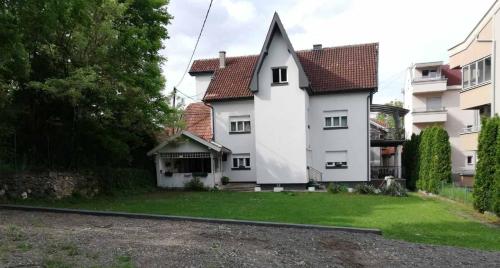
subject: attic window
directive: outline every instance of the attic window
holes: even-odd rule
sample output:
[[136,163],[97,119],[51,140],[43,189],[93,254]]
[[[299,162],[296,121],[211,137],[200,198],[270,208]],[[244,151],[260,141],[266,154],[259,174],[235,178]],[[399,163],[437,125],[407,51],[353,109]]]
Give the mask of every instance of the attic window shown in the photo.
[[287,68],[285,67],[275,67],[277,68],[272,68],[272,78],[273,84],[283,84],[287,83]]

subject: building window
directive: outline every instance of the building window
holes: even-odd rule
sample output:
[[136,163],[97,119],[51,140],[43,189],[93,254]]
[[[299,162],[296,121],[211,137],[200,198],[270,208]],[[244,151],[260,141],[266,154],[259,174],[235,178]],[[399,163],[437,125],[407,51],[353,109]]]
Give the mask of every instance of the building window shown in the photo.
[[471,165],[475,164],[473,162],[473,157],[472,155],[468,155],[466,159],[466,160],[467,165]]
[[327,111],[326,113],[325,111],[324,124],[324,129],[346,128],[348,127],[348,122],[347,111]]
[[328,169],[345,169],[348,167],[347,152],[348,151],[326,151],[325,154],[325,168]]
[[462,68],[463,85],[463,89],[466,89],[478,85],[492,81],[491,80],[491,57],[487,57],[467,65]]
[[230,133],[235,134],[246,133],[250,133],[251,131],[251,125],[250,116],[232,116],[234,117],[230,117]]
[[235,170],[246,170],[250,169],[251,165],[250,160],[250,154],[234,154],[232,157],[232,169]]
[[280,84],[287,83],[287,68],[285,67],[275,67],[277,68],[272,68],[272,72],[273,84]]

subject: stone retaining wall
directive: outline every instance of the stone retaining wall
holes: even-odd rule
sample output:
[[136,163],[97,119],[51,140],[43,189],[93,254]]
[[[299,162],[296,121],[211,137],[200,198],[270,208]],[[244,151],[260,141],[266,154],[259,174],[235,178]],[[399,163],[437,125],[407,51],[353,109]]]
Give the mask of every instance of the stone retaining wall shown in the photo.
[[0,198],[18,199],[35,198],[48,198],[59,199],[74,195],[78,195],[86,197],[94,197],[99,191],[99,184],[97,178],[76,173],[64,172],[38,172],[36,173],[22,173],[0,174]]

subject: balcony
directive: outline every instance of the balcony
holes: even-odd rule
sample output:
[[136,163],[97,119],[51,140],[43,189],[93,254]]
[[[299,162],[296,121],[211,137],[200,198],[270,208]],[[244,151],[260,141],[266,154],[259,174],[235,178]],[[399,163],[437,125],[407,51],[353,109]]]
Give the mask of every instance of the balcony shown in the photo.
[[446,91],[447,87],[447,78],[443,76],[426,76],[424,77],[414,77],[412,81],[413,94],[433,93]]
[[467,109],[476,109],[479,107],[485,106],[491,104],[493,100],[493,87],[491,83],[485,83],[469,89],[463,90],[460,93],[460,108],[464,110]]
[[370,130],[370,138],[372,146],[392,146],[404,143],[405,137],[404,128],[387,128],[383,130],[373,129]]
[[480,126],[471,126],[473,127],[464,128],[461,134],[460,135],[460,141],[462,149],[468,151],[476,151],[478,147],[478,141],[480,129]]
[[417,108],[412,111],[413,119],[413,123],[416,124],[429,123],[433,123],[446,122],[447,120],[447,111],[445,107],[436,108],[424,107],[422,108]]

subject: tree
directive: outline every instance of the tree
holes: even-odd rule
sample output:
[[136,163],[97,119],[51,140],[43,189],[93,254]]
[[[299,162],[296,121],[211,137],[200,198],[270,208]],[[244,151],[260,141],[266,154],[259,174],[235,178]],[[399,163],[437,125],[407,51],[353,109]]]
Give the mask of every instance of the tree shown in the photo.
[[[395,128],[395,122],[392,114],[378,113],[376,116],[376,120],[379,122],[381,122],[388,126],[390,128]],[[388,105],[389,105],[397,107],[403,107],[403,102],[399,100],[394,100],[387,103],[385,104]]]
[[431,174],[428,178],[427,188],[426,190],[430,192],[437,193],[439,192],[439,189],[442,182],[447,182],[451,181],[451,146],[449,141],[449,137],[447,132],[443,127],[434,126],[431,139],[431,143],[432,159],[430,163],[430,174]]
[[[171,18],[166,9],[167,0],[68,0],[64,1],[50,0],[43,1],[33,0],[16,1],[3,0],[0,15],[0,94],[0,106],[4,104],[0,126],[12,130],[8,140],[16,135],[17,157],[29,167],[69,168],[92,167],[97,165],[116,166],[151,166],[151,161],[145,157],[145,152],[154,145],[156,133],[166,125],[169,115],[176,110],[168,105],[168,99],[160,93],[165,83],[160,66],[165,59],[159,53],[163,42],[168,36],[166,27]],[[0,145],[0,157],[11,149],[12,145]]]
[[421,133],[421,138],[419,146],[419,176],[416,184],[417,184],[418,189],[424,190],[427,189],[427,183],[430,171],[431,151],[431,146],[430,142],[432,140],[429,138],[431,134],[431,129],[426,127]]
[[479,136],[478,153],[478,160],[476,168],[476,175],[474,181],[474,191],[473,189],[474,206],[478,211],[483,212],[492,208],[495,182],[496,181],[495,176],[497,160],[497,153],[494,149],[497,145],[498,136],[499,132],[500,120],[497,116],[494,118],[485,118],[482,122],[482,128]]
[[402,164],[403,164],[406,181],[406,185],[408,189],[413,190],[417,189],[416,183],[418,179],[419,175],[419,155],[420,135],[412,134],[411,139],[406,141],[403,146],[402,159]]
[[496,154],[496,161],[494,181],[494,188],[493,203],[493,207],[492,211],[493,211],[498,215],[500,216],[500,119],[498,119],[497,122],[497,131]]

